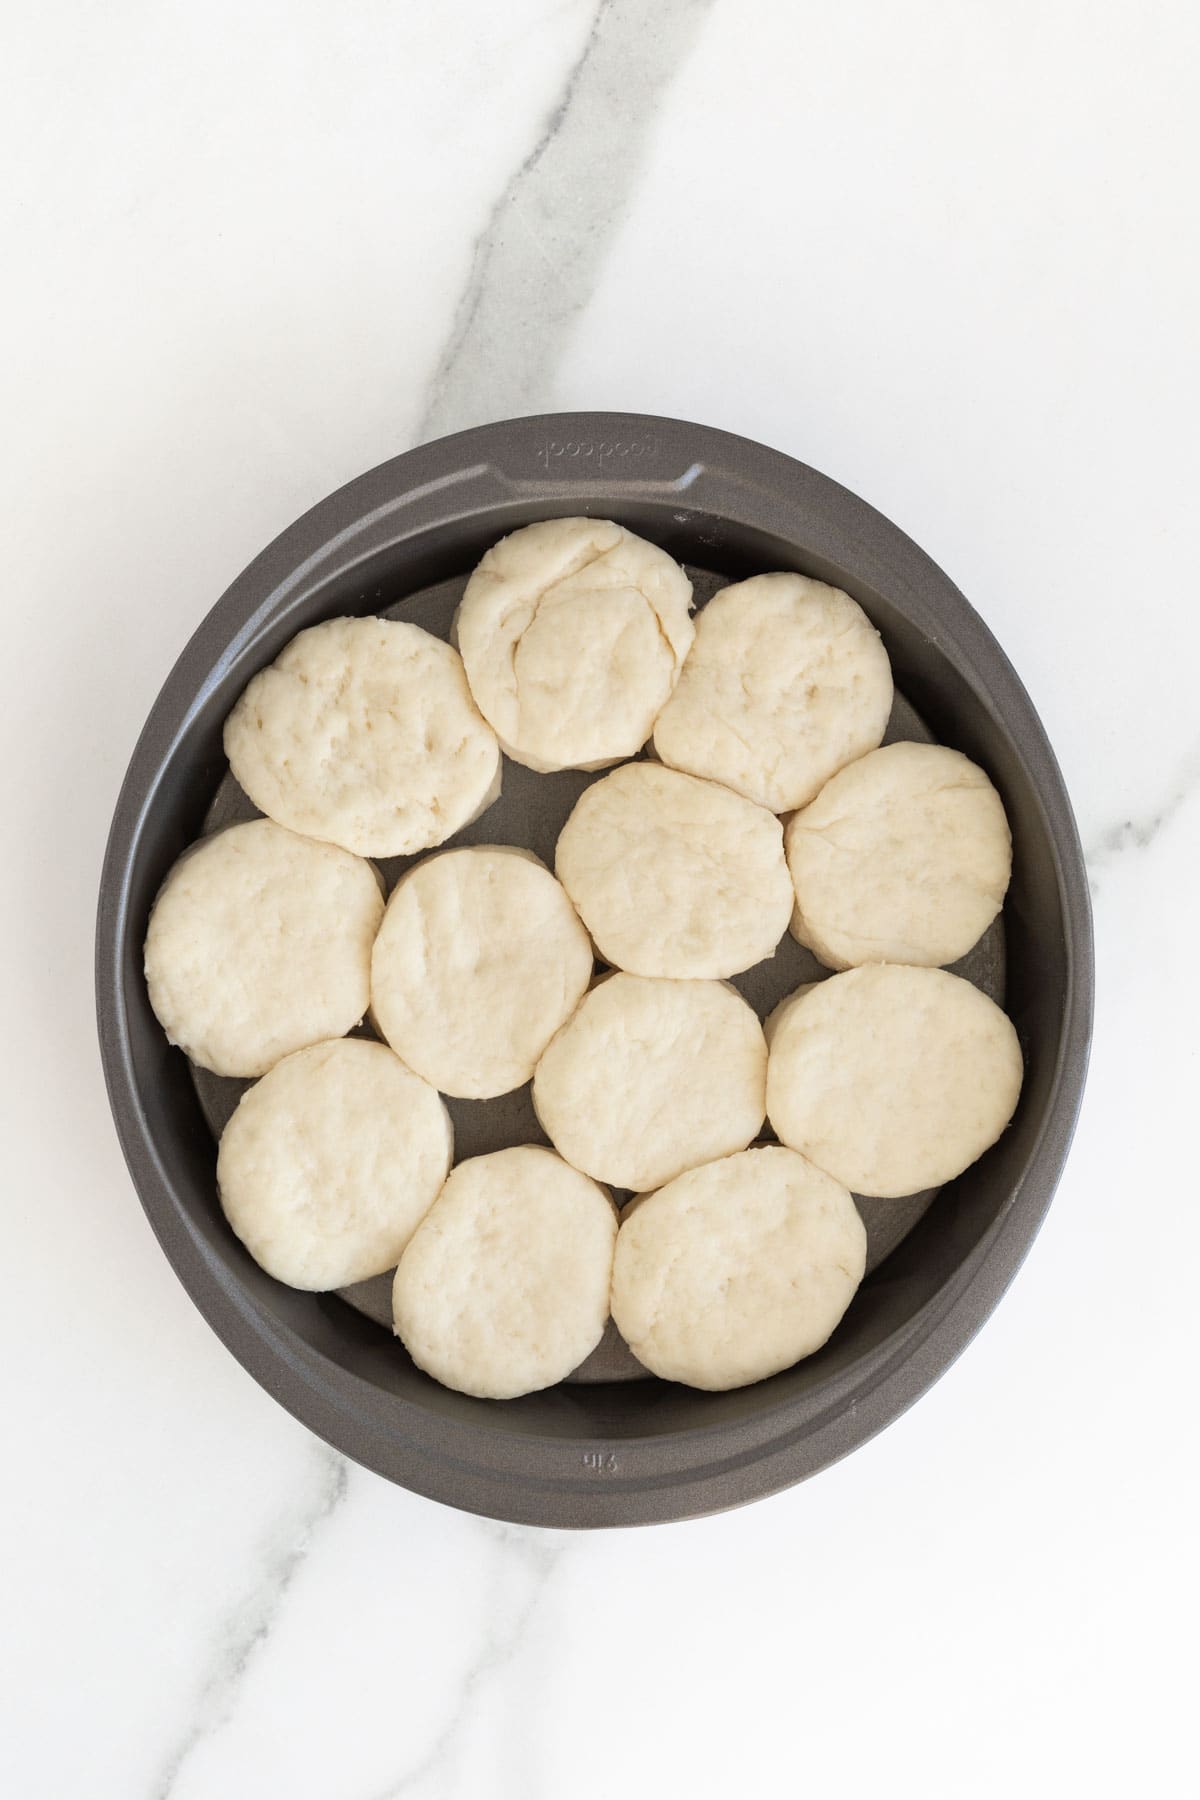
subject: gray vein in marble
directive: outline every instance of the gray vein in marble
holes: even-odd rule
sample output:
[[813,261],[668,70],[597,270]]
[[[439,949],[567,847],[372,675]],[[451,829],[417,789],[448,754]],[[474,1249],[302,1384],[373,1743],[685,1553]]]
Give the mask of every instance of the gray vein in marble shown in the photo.
[[[497,1557],[485,1608],[486,1626],[483,1640],[458,1679],[450,1712],[426,1750],[373,1800],[416,1800],[423,1792],[442,1797],[451,1792],[454,1781],[454,1754],[483,1691],[498,1680],[516,1663],[526,1645],[529,1630],[566,1548],[566,1541],[545,1533],[483,1520],[478,1525],[496,1545]],[[523,1769],[513,1789],[514,1800],[538,1800],[532,1772]],[[515,1596],[507,1591],[515,1584]]]
[[1100,833],[1087,849],[1085,855],[1093,896],[1099,892],[1098,873],[1126,851],[1148,849],[1170,825],[1200,784],[1200,740],[1182,761],[1166,797],[1154,811],[1148,811],[1134,818],[1125,818]]
[[446,345],[428,391],[417,434],[418,442],[488,420],[549,409],[555,374],[575,324],[588,301],[613,236],[628,207],[663,94],[686,59],[713,0],[666,0],[650,9],[640,0],[600,0],[586,42],[533,146],[504,187],[473,247],[469,274]]
[[170,1800],[183,1769],[198,1746],[220,1728],[234,1711],[243,1677],[268,1639],[290,1591],[311,1550],[316,1535],[345,1499],[348,1485],[348,1465],[338,1453],[318,1443],[315,1482],[311,1493],[298,1508],[291,1508],[273,1527],[257,1578],[224,1625],[187,1729],[166,1759],[151,1789],[155,1800]]

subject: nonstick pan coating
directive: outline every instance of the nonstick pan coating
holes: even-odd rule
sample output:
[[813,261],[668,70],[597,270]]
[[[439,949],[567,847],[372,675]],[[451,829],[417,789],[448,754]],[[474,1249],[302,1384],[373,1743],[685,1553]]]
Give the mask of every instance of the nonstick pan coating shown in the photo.
[[[1065,1159],[1082,1091],[1091,1023],[1093,969],[1088,891],[1076,830],[1058,767],[1029,698],[991,634],[944,574],[897,527],[824,476],[762,446],[707,427],[637,415],[574,414],[515,420],[456,435],[392,460],[338,491],[289,528],[237,579],[183,651],[144,727],[118,800],[102,875],[97,940],[97,998],[101,1048],[115,1122],[141,1200],[167,1255],[201,1311],[250,1372],[294,1414],[345,1453],[412,1490],[491,1517],[555,1526],[618,1525],[679,1518],[746,1502],[811,1475],[889,1423],[949,1365],[998,1301],[1040,1225]],[[1001,790],[1014,834],[1014,874],[997,949],[1006,999],[1026,1056],[1026,1082],[1015,1121],[996,1147],[943,1191],[867,1279],[830,1344],[794,1369],[732,1394],[706,1394],[651,1379],[583,1379],[509,1403],[480,1401],[444,1390],[417,1371],[388,1331],[338,1297],[295,1293],[263,1275],[225,1226],[215,1198],[215,1145],[185,1059],[167,1044],[149,1008],[142,973],[142,942],[152,897],[175,856],[200,833],[227,772],[220,744],[223,719],[248,680],[302,627],[338,613],[382,611],[462,577],[495,538],[532,519],[579,513],[612,517],[720,580],[788,567],[834,582],[858,598],[884,636],[900,691],[934,736],[978,760]]]

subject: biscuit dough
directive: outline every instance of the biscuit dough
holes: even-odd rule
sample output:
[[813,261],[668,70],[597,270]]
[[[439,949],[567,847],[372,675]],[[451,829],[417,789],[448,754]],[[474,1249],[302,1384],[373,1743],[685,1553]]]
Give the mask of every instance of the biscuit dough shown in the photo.
[[407,871],[391,894],[372,956],[372,1016],[379,1030],[406,1063],[447,1095],[478,1099],[501,1095],[529,1081],[541,1052],[581,999],[593,974],[594,958],[589,937],[559,882],[532,853],[500,845],[444,850]]
[[153,905],[145,942],[145,972],[151,1004],[170,1042],[179,1045],[193,1062],[223,1076],[261,1076],[283,1057],[311,1043],[345,1034],[361,1020],[368,1006],[371,948],[384,908],[379,876],[369,863],[334,846],[304,837],[264,819],[228,826],[194,845],[175,863]]
[[224,745],[233,773],[254,804],[280,824],[371,858],[407,855],[439,845],[482,812],[500,792],[500,754],[496,738],[473,702],[459,655],[450,645],[413,624],[374,617],[333,619],[300,632],[271,664],[252,679],[225,722]]
[[605,1190],[543,1146],[524,1145],[469,1159],[457,1166],[400,1260],[393,1291],[395,1330],[417,1365],[446,1386],[483,1398],[510,1398],[554,1385],[572,1372],[598,1344],[608,1318],[610,1280],[617,1225],[615,1208]]
[[612,1308],[617,1327],[639,1360],[656,1375],[703,1389],[724,1390],[755,1382],[788,1367],[823,1346],[841,1319],[864,1275],[866,1231],[847,1189],[788,1148],[769,1145],[752,1148],[696,1168],[631,1206],[622,1219],[614,1262]]
[[219,1197],[228,1222],[258,1263],[272,1276],[296,1288],[324,1292],[383,1273],[395,1265],[418,1224],[433,1203],[450,1169],[452,1127],[441,1097],[384,1046],[364,1039],[344,1039],[310,1047],[284,1059],[244,1095],[221,1136],[217,1167]]
[[625,765],[584,790],[560,834],[555,870],[588,927],[603,959],[631,973],[680,979],[723,979],[772,955],[789,923],[794,897],[783,854],[781,824],[771,813],[725,788],[649,761]]
[[1015,1109],[1022,1081],[1022,1057],[1014,1026],[997,1005],[967,981],[944,970],[875,963],[834,975],[783,1001],[768,1023],[767,1113],[779,1138],[860,1195],[894,1199],[947,1183],[963,1171],[1000,1137]]
[[674,686],[693,639],[690,580],[667,553],[608,520],[570,518],[534,523],[515,532],[490,548],[469,580],[456,620],[455,634],[475,700],[511,758],[536,770],[602,767],[637,753],[650,737],[656,718]]
[[894,694],[889,660],[879,635],[857,603],[839,589],[796,573],[773,573],[754,577],[719,591],[697,617],[695,641],[679,681],[655,725],[654,749],[664,764],[721,782],[778,814],[807,804],[833,773],[882,742]]
[[812,803],[792,816],[785,831],[785,850],[797,897],[791,930],[828,967],[840,970],[872,961],[937,966],[955,962],[972,948],[1001,909],[1011,874],[1011,836],[1002,802],[985,773],[960,752],[938,745],[902,742],[874,750],[833,776]]
[[757,1135],[765,1116],[766,1045],[758,1018],[743,998],[724,982],[652,979],[617,972],[597,983],[546,1048],[534,1076],[533,1101],[539,1120],[557,1149],[569,1162],[595,1178],[618,1187],[639,1190],[656,1188],[693,1166],[745,1148]]

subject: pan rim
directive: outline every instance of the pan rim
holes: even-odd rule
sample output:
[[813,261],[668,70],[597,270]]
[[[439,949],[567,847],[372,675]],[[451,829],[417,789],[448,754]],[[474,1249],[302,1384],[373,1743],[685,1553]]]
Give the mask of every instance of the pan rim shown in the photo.
[[[995,1308],[1033,1241],[1062,1172],[1082,1097],[1091,1031],[1094,979],[1089,889],[1079,840],[1061,772],[1032,702],[999,644],[956,587],[905,534],[847,489],[777,451],[715,428],[650,415],[598,412],[546,414],[477,427],[402,454],[349,482],[290,525],[240,574],[192,634],[150,711],[121,786],[103,863],[96,937],[96,995],[101,1054],[110,1105],[135,1187],[159,1242],[197,1308],[249,1373],[303,1423],[349,1457],[419,1493],[486,1516],[550,1526],[610,1526],[673,1520],[719,1511],[778,1491],[841,1458],[906,1410],[952,1363]],[[1040,1124],[1022,1174],[982,1239],[913,1318],[822,1386],[808,1408],[791,1399],[765,1405],[749,1419],[614,1441],[609,1451],[592,1437],[568,1439],[489,1429],[431,1413],[325,1357],[279,1320],[267,1316],[190,1229],[146,1119],[133,1062],[121,967],[129,936],[129,870],[166,762],[212,672],[327,569],[407,506],[434,510],[442,523],[479,516],[481,491],[498,507],[513,497],[578,498],[580,511],[618,504],[624,492],[686,509],[720,489],[732,517],[758,483],[778,494],[801,489],[835,540],[882,542],[911,580],[937,599],[939,637],[1016,750],[1040,808],[1058,885],[1067,973],[1054,1069]],[[653,442],[675,475],[552,479],[523,471],[559,443]],[[599,1479],[580,1459],[607,1452],[617,1463]]]

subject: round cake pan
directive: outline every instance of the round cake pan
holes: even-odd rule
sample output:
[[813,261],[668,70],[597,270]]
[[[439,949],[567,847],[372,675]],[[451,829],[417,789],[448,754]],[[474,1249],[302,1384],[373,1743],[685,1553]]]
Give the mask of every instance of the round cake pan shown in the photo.
[[[102,873],[97,936],[97,1002],[102,1059],[117,1130],[140,1198],[168,1258],[204,1316],[254,1377],[301,1420],[344,1453],[411,1490],[483,1515],[546,1526],[609,1526],[679,1519],[747,1502],[808,1477],[873,1435],[915,1400],[954,1359],[1000,1299],[1044,1217],[1068,1150],[1085,1077],[1092,1014],[1093,964],[1087,877],[1063,780],[1030,698],[994,638],[948,578],[893,524],[830,479],[766,447],[708,427],[642,415],[583,413],[524,418],[464,432],[396,458],[342,488],[289,528],[235,581],[186,646],[144,726],[118,799]],[[248,681],[299,630],[331,615],[391,611],[462,578],[496,538],[530,520],[576,513],[612,517],[717,579],[792,568],[846,588],[882,631],[900,692],[932,735],[978,760],[1001,790],[1013,831],[1015,871],[1004,914],[1005,1001],[1026,1055],[1026,1081],[1014,1123],[988,1154],[940,1193],[868,1277],[830,1344],[795,1368],[746,1389],[714,1395],[656,1381],[590,1378],[507,1403],[475,1400],[443,1389],[416,1370],[388,1330],[342,1296],[296,1293],[263,1274],[227,1228],[215,1197],[215,1142],[184,1056],[169,1047],[147,1004],[141,950],[152,897],[174,859],[202,830],[228,772],[220,743],[224,718]]]

